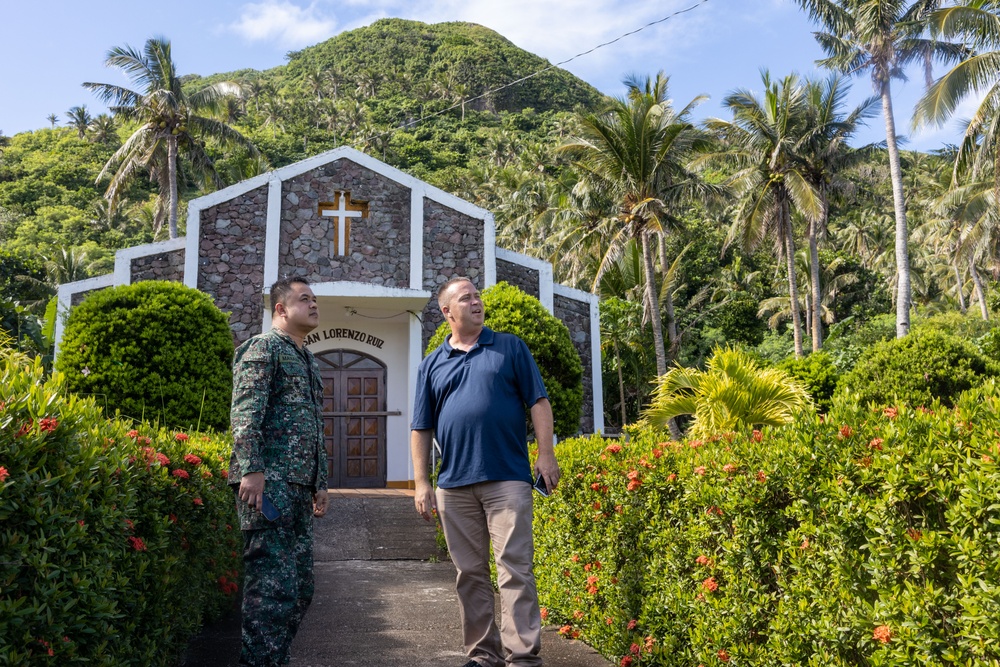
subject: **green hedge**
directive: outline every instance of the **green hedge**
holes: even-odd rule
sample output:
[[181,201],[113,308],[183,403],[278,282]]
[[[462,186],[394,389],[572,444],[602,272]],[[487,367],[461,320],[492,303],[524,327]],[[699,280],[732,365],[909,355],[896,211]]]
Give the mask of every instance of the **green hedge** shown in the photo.
[[204,621],[231,607],[238,595],[241,542],[232,496],[225,479],[230,444],[221,438],[138,428],[121,421],[108,421],[93,399],[81,399],[68,392],[63,375],[46,376],[40,362],[0,348],[0,665],[171,665]]
[[996,665],[1000,658],[1000,513],[997,502],[1000,417],[1000,391],[992,383],[962,395],[955,408],[876,408],[836,403],[827,418],[804,414],[795,425],[759,432],[730,434],[707,441],[670,442],[666,433],[633,432],[631,442],[611,442],[596,438],[565,441],[557,447],[564,478],[554,495],[535,504],[536,577],[547,623],[562,624],[562,634],[580,637],[623,666],[761,665]]
[[165,281],[143,281],[135,284],[113,287],[92,293],[69,313],[56,367],[66,375],[69,388],[78,394],[94,395],[113,415],[117,410],[131,418],[182,428],[228,430],[232,384],[231,366],[234,348],[227,315],[218,309],[208,295],[181,284]]
[[929,405],[936,398],[949,406],[961,392],[978,385],[988,378],[1000,375],[1000,365],[986,356],[973,344],[957,336],[933,328],[917,329],[903,338],[887,340],[875,344],[863,352],[852,370],[841,377],[833,394],[864,404],[872,402],[882,405],[907,404],[913,406]]

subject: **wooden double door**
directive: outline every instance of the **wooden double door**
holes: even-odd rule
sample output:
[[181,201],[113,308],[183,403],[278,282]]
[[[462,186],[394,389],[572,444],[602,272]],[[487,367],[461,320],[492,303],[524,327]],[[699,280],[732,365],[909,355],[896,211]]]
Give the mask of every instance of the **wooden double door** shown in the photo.
[[334,350],[316,354],[323,381],[323,405],[324,439],[328,461],[328,485],[334,488],[384,488],[386,483],[386,368],[379,359],[351,350]]

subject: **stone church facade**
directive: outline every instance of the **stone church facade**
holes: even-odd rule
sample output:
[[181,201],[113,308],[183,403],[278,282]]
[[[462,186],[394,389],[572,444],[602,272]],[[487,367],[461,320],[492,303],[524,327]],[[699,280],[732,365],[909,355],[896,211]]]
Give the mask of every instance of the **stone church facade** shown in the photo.
[[[236,345],[271,327],[267,289],[280,276],[301,276],[309,281],[319,301],[321,324],[306,341],[323,368],[325,429],[332,487],[407,487],[413,478],[408,442],[416,370],[430,336],[442,321],[435,297],[438,286],[452,276],[468,275],[481,290],[503,280],[534,296],[568,327],[584,368],[584,408],[580,426],[582,434],[603,431],[598,301],[594,295],[554,283],[551,264],[496,247],[493,214],[350,148],[342,147],[234,185],[188,203],[187,237],[120,250],[116,255],[114,273],[64,285],[59,288],[60,313],[65,314],[91,291],[151,279],[180,281],[211,296],[218,308],[230,314],[230,324]],[[56,331],[57,351],[64,318],[60,316]]]

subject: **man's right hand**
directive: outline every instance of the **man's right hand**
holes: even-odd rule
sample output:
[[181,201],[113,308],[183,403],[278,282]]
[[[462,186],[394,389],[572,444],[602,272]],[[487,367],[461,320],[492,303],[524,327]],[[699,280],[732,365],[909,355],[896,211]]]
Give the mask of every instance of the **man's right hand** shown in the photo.
[[254,472],[244,475],[241,481],[238,493],[238,497],[252,508],[260,510],[262,504],[262,500],[265,482],[264,472]]
[[426,521],[432,520],[432,513],[436,508],[436,503],[432,487],[427,483],[416,485],[414,498],[416,510]]

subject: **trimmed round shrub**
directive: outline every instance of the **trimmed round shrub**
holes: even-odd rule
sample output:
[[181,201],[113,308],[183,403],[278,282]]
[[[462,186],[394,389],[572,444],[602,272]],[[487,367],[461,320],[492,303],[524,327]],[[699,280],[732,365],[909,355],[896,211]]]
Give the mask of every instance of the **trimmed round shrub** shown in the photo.
[[821,351],[812,353],[800,359],[791,358],[783,361],[778,367],[801,381],[810,394],[819,412],[824,413],[828,412],[832,404],[832,400],[840,375],[830,355]]
[[242,541],[226,474],[231,445],[226,437],[179,433],[107,419],[94,399],[81,399],[67,391],[63,374],[47,375],[39,357],[34,359],[0,348],[0,653],[0,665],[93,665],[109,667],[177,665],[179,653],[205,622],[232,608],[238,596]]
[[[485,325],[496,331],[517,335],[526,343],[538,366],[552,405],[555,433],[562,438],[579,434],[583,398],[582,375],[582,364],[570,337],[568,328],[557,318],[547,312],[539,300],[504,282],[500,282],[481,293],[485,309]],[[445,320],[428,342],[426,354],[436,349],[451,331]]]
[[129,417],[182,428],[228,430],[232,385],[232,363],[234,348],[227,316],[215,306],[206,294],[178,283],[162,281],[145,281],[131,285],[115,287],[93,293],[70,312],[56,365],[65,374],[70,390],[80,394],[91,395],[112,414],[117,411]]
[[896,405],[927,406],[936,398],[946,405],[951,405],[959,393],[982,383],[984,379],[1000,375],[1000,367],[985,356],[972,344],[959,338],[934,329],[915,330],[904,338],[894,339],[876,344],[863,353],[854,369],[843,376],[836,390],[836,396],[858,401],[863,405],[871,402],[881,405]]

